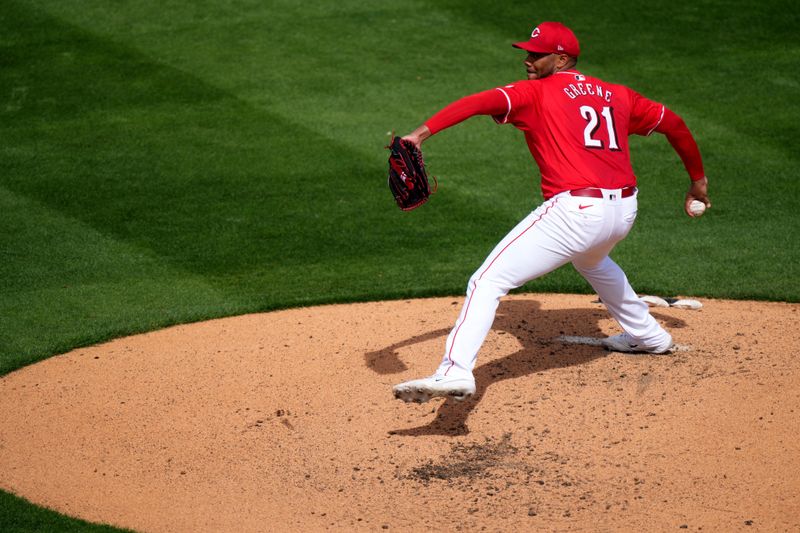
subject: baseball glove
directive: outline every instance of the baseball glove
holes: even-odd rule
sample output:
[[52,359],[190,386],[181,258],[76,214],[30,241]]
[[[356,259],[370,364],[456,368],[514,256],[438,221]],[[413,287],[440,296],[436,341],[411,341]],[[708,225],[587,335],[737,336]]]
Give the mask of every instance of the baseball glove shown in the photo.
[[438,186],[435,177],[433,191],[430,186],[421,151],[411,142],[395,136],[387,147],[390,151],[389,159],[388,182],[389,187],[399,207],[405,211],[411,210],[425,203]]

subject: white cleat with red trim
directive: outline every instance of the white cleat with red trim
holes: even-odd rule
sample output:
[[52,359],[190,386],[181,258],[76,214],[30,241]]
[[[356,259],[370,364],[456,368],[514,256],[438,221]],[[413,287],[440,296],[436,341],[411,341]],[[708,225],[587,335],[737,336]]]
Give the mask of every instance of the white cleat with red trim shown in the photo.
[[456,377],[449,377],[437,374],[428,377],[404,382],[394,386],[393,390],[395,398],[408,402],[424,403],[434,397],[440,397],[451,398],[458,401],[462,401],[474,394],[476,390],[474,378]]

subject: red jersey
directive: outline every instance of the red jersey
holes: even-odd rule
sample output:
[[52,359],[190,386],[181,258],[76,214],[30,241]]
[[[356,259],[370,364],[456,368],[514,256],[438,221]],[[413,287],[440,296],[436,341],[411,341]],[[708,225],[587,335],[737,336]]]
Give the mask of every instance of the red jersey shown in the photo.
[[654,130],[666,134],[683,160],[693,180],[704,176],[701,159],[694,140],[682,120],[660,103],[653,102],[625,86],[606,82],[569,68],[538,80],[525,80],[463,98],[443,109],[425,123],[433,134],[476,114],[491,114],[498,123],[511,123],[524,133],[528,147],[539,167],[542,179],[542,190],[545,200],[562,191],[590,187],[613,189],[636,185],[636,178],[631,167],[628,140],[630,134],[650,135]]

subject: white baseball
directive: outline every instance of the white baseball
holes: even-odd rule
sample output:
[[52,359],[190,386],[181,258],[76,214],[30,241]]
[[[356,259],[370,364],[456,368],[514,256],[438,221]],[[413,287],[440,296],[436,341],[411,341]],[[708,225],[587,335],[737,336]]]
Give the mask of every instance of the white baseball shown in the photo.
[[703,202],[697,200],[693,200],[689,206],[689,211],[695,216],[701,216],[707,208]]

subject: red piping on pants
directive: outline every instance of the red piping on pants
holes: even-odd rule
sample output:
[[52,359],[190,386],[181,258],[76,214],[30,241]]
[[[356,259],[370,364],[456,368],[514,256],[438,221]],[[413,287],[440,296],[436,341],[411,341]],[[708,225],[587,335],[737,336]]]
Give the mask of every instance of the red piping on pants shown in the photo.
[[559,198],[556,198],[551,205],[546,208],[544,212],[516,237],[504,247],[483,271],[473,283],[473,289],[470,294],[469,300],[467,301],[463,319],[457,328],[454,334],[450,349],[448,352],[447,356],[450,362],[450,367],[444,372],[445,377],[449,371],[455,364],[451,356],[454,347],[456,342],[456,339],[461,327],[466,320],[474,293],[477,287],[477,281],[481,280],[483,276],[491,267],[497,259],[501,256],[503,252],[511,246],[515,241],[521,237],[546,215],[549,210],[557,204]]

